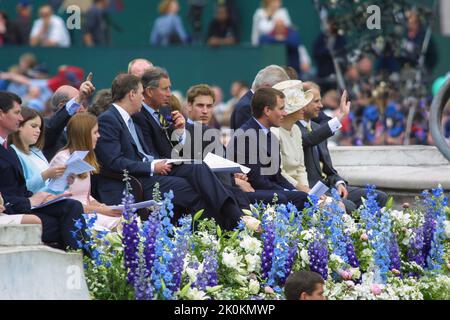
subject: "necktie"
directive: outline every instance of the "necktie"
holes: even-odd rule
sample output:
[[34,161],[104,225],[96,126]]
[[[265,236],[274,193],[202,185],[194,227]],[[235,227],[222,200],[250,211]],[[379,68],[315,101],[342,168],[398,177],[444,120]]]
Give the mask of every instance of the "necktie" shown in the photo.
[[136,129],[133,122],[131,118],[128,121],[128,125],[130,133],[137,147],[138,151],[144,158],[144,159],[148,159],[149,157],[144,151],[137,135]]
[[159,112],[155,112],[155,114],[156,114],[159,121],[160,126],[164,129],[166,129],[170,126],[169,125],[163,114],[162,114]]
[[162,129],[164,133],[164,134],[172,147],[173,149],[174,145],[169,135],[169,134],[168,130],[170,125],[166,119],[165,119],[164,115],[157,111],[155,113],[159,121],[160,126]]

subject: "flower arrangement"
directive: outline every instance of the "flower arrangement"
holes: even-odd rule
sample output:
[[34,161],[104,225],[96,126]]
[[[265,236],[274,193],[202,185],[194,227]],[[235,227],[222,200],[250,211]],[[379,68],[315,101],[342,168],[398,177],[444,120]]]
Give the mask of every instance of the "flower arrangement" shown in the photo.
[[[450,272],[449,217],[448,200],[441,187],[423,194],[414,207],[406,204],[401,211],[392,209],[392,198],[384,209],[377,205],[373,186],[366,186],[367,195],[363,206],[350,217],[339,206],[339,195],[333,190],[331,203],[319,207],[317,198],[311,197],[302,212],[290,204],[253,205],[236,229],[226,233],[211,220],[201,218],[202,212],[173,221],[172,193],[164,194],[162,199],[157,191],[154,196],[163,200],[163,206],[151,214],[148,221],[142,222],[129,206],[133,199],[128,190],[124,198],[125,207],[122,228],[116,232],[99,232],[91,229],[95,218],[86,217],[88,239],[78,245],[92,252],[85,264],[89,289],[94,299],[177,299],[194,300],[217,299],[284,299],[283,286],[290,272],[300,270],[313,270],[325,279],[325,295],[329,299],[450,299]],[[77,235],[83,225],[80,221],[79,228]]]

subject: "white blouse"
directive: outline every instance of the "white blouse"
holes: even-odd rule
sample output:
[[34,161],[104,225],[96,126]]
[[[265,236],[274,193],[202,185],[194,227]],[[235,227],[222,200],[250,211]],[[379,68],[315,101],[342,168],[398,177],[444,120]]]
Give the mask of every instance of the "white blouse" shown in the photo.
[[270,33],[274,30],[275,22],[278,20],[282,20],[288,28],[291,26],[291,19],[289,14],[286,8],[281,8],[276,11],[273,16],[269,18],[264,8],[260,8],[255,11],[253,18],[252,35],[251,37],[252,45],[256,46],[259,44],[259,40],[262,35]]

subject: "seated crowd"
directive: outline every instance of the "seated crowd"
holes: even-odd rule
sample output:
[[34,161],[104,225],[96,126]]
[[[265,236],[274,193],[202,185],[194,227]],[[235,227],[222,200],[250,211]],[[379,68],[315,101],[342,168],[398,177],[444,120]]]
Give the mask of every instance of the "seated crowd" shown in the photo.
[[[162,193],[173,191],[174,219],[204,209],[203,218],[213,218],[224,230],[232,230],[238,225],[245,209],[256,202],[292,203],[301,211],[308,200],[308,193],[319,180],[330,188],[336,188],[342,198],[341,206],[350,214],[362,204],[363,189],[349,185],[333,166],[326,142],[342,127],[341,121],[351,111],[346,92],[342,95],[338,117],[330,118],[322,112],[320,87],[316,83],[291,80],[283,68],[273,65],[264,68],[256,75],[252,88],[239,100],[230,120],[234,127],[240,128],[233,133],[229,142],[223,143],[214,128],[209,128],[216,96],[214,90],[206,84],[193,85],[187,92],[188,104],[184,114],[179,110],[171,92],[171,80],[168,72],[144,59],[135,59],[129,63],[128,72],[117,75],[112,82],[111,90],[103,90],[101,98],[95,99],[96,116],[87,111],[87,102],[96,89],[90,76],[77,88],[65,85],[56,89],[51,100],[58,111],[48,118],[22,104],[21,98],[10,92],[0,92],[0,188],[3,205],[0,201],[0,224],[42,224],[44,243],[57,244],[64,248],[76,249],[76,239],[72,237],[76,222],[83,213],[98,215],[96,227],[113,231],[120,223],[121,212],[110,207],[121,203],[126,182],[113,177],[122,175],[125,170],[142,185],[143,200],[151,200],[156,183]],[[249,173],[216,172],[202,161],[209,151],[250,168]],[[90,173],[66,175],[67,161],[75,151],[85,151],[85,160],[93,169]],[[385,192],[377,191],[380,206],[384,206],[387,200]],[[54,180],[62,177],[65,186],[62,190],[55,187]],[[45,203],[63,195],[64,200],[48,204]],[[328,201],[329,191],[320,201]],[[184,158],[174,163],[167,159]]]

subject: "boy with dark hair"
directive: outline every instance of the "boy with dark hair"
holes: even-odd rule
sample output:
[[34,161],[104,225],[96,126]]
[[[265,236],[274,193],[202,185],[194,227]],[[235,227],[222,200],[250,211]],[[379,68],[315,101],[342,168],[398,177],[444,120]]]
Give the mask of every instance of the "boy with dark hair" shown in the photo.
[[293,273],[288,277],[286,281],[284,290],[286,299],[289,300],[327,300],[323,295],[324,291],[324,280],[318,273],[310,271],[301,270]]

